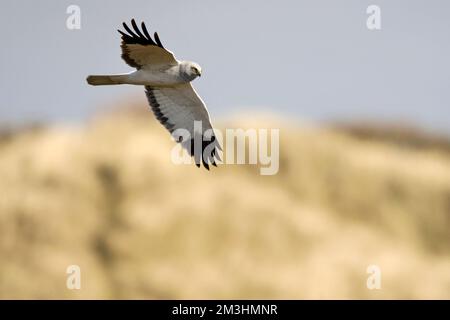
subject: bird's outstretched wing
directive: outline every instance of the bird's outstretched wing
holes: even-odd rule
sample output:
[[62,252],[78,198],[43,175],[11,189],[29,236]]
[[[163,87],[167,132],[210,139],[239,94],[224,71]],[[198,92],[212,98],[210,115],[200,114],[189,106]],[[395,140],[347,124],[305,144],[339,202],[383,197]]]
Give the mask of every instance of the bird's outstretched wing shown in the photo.
[[[188,131],[190,139],[178,141],[194,158],[196,165],[199,167],[201,163],[209,170],[209,164],[216,166],[216,160],[221,161],[219,153],[221,147],[213,131],[208,112],[203,102],[190,83],[168,87],[156,87],[146,86],[146,93],[149,103],[154,114],[161,124],[171,133],[178,129],[184,129]],[[199,121],[202,127],[199,130]]]
[[154,34],[154,40],[150,35],[144,23],[141,24],[142,32],[138,27],[134,19],[132,19],[131,24],[133,31],[124,21],[123,25],[125,32],[118,30],[118,31],[122,36],[121,50],[122,48],[122,58],[129,66],[139,69],[151,69],[163,65],[174,65],[178,63],[172,52],[164,48],[156,31]]

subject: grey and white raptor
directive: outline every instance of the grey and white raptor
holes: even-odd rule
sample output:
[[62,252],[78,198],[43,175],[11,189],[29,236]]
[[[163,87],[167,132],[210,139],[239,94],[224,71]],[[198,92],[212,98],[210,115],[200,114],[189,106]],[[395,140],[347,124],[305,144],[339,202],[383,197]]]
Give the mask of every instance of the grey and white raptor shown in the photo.
[[[164,48],[157,33],[154,33],[154,40],[150,35],[143,21],[140,30],[133,18],[131,24],[133,31],[126,23],[122,23],[125,31],[118,30],[121,35],[122,60],[137,70],[127,74],[105,75],[91,75],[87,77],[87,82],[91,85],[114,85],[125,84],[145,86],[148,101],[154,114],[159,121],[194,158],[195,162],[199,168],[201,162],[209,170],[209,164],[216,166],[216,160],[220,160],[218,152],[222,149],[214,134],[208,112],[204,103],[191,85],[191,81],[201,76],[201,68],[197,63],[186,61],[178,61],[172,52]],[[189,139],[184,139],[180,136],[176,136],[176,129],[186,129],[189,133]]]

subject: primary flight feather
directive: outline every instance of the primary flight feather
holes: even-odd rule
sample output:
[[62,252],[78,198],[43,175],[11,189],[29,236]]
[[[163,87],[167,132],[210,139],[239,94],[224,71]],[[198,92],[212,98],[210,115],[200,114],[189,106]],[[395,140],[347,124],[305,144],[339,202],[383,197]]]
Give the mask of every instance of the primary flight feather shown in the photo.
[[164,48],[157,33],[154,33],[154,40],[150,35],[143,21],[140,29],[133,18],[131,22],[132,30],[127,24],[123,22],[124,31],[118,30],[122,39],[121,47],[122,51],[122,59],[129,65],[137,70],[128,74],[108,75],[91,75],[87,77],[87,82],[92,85],[115,85],[122,84],[141,85],[145,86],[147,98],[154,115],[163,126],[172,134],[178,129],[186,129],[189,133],[189,139],[184,139],[180,136],[177,140],[194,158],[196,164],[199,168],[201,162],[209,170],[209,164],[216,166],[216,160],[220,160],[218,153],[221,148],[214,134],[208,112],[204,103],[190,83],[201,75],[201,68],[197,63],[186,61],[178,61],[171,51]]

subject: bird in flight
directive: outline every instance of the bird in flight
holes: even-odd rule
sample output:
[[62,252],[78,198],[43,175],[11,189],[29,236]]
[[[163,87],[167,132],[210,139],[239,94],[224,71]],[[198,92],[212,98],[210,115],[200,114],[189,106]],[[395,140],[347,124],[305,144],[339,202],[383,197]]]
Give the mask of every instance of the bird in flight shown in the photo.
[[202,163],[205,168],[209,170],[209,164],[216,166],[216,160],[221,161],[218,151],[222,149],[214,134],[208,112],[204,103],[192,86],[191,81],[201,76],[201,68],[197,63],[188,61],[178,61],[172,52],[164,48],[157,33],[154,33],[154,40],[150,35],[143,21],[140,29],[133,18],[131,24],[133,31],[126,23],[122,23],[125,31],[117,30],[121,35],[121,41],[122,59],[129,65],[137,70],[127,74],[103,75],[88,75],[87,82],[91,85],[114,85],[125,84],[145,86],[147,99],[156,118],[194,158],[197,168]]

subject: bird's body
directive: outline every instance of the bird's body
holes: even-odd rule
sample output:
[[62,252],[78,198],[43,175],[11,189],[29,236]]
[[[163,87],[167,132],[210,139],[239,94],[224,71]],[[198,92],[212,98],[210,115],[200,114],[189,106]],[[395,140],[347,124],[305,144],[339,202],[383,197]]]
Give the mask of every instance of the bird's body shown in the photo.
[[165,69],[155,70],[151,70],[141,69],[127,75],[126,76],[130,84],[141,85],[159,86],[170,85],[168,86],[179,84],[188,83],[189,81],[184,80],[180,75],[180,66],[178,65]]
[[[154,34],[155,41],[149,34],[143,22],[141,32],[133,18],[132,23],[133,31],[123,22],[126,33],[119,30],[122,36],[122,57],[126,63],[138,70],[127,74],[105,75],[92,75],[87,77],[87,82],[92,85],[114,85],[125,84],[145,86],[148,100],[153,112],[158,120],[173,134],[178,129],[183,129],[189,131],[189,140],[183,140],[178,136],[178,142],[194,156],[196,165],[200,167],[200,162],[209,170],[209,164],[216,165],[216,158],[220,160],[218,153],[221,148],[214,135],[208,112],[202,100],[195,91],[190,82],[201,75],[201,68],[197,63],[186,61],[178,61],[171,52],[164,48],[157,33]],[[193,148],[198,136],[202,137],[200,148]],[[196,123],[201,123],[200,130]]]
[[186,61],[180,62],[176,65],[170,66],[162,66],[159,68],[153,68],[139,69],[133,72],[124,74],[97,76],[90,76],[87,78],[88,84],[94,85],[128,84],[132,85],[165,86],[169,86],[189,83],[196,78],[196,75],[191,75],[184,72],[184,66],[189,64],[196,65],[195,63]]

